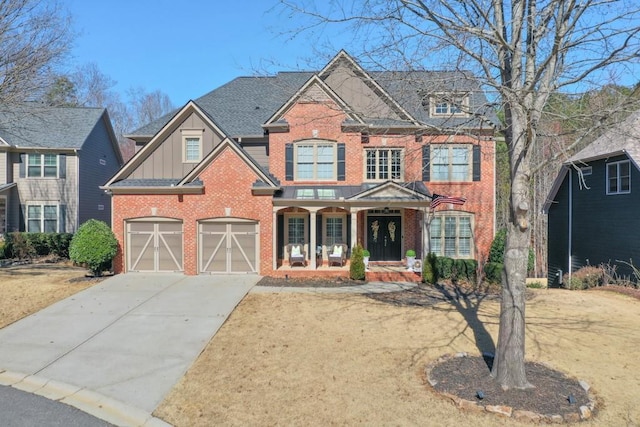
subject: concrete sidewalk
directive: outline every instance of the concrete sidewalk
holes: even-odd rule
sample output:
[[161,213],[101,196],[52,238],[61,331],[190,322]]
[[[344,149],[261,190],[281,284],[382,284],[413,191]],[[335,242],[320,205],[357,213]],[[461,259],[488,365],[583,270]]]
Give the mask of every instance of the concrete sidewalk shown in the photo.
[[258,280],[260,276],[185,276],[181,274],[125,274],[115,276],[0,330],[0,371],[23,373],[38,379],[75,386],[149,413],[154,410],[202,351],[236,306]]

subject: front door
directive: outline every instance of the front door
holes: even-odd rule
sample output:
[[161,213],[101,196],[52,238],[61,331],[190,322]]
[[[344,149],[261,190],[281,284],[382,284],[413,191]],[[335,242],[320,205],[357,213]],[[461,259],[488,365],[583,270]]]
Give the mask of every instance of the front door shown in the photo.
[[367,248],[370,253],[370,261],[397,261],[401,260],[401,216],[367,216]]

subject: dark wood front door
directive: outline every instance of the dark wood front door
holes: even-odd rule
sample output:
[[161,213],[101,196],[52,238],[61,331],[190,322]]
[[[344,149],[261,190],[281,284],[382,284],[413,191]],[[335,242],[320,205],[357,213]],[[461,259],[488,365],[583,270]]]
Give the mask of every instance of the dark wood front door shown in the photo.
[[367,216],[367,248],[370,253],[370,261],[396,261],[401,260],[401,216]]

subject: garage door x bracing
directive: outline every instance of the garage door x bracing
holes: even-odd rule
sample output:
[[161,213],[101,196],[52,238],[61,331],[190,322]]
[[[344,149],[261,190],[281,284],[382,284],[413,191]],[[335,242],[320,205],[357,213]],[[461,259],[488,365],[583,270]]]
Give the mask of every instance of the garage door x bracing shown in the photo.
[[225,219],[224,221],[216,220],[204,221],[199,224],[199,273],[257,273],[258,223],[251,221],[229,221]]
[[165,221],[131,221],[127,223],[128,249],[128,255],[127,259],[128,271],[149,272],[170,272],[183,271],[183,229],[181,221],[173,220]]

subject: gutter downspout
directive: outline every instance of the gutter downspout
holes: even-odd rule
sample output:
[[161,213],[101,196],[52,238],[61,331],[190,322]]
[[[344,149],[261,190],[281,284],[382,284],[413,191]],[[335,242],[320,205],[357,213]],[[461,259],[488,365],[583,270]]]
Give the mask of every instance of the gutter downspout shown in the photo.
[[568,206],[568,266],[567,271],[569,275],[569,279],[571,279],[572,271],[572,223],[573,185],[573,172],[570,168],[569,173],[569,183]]

